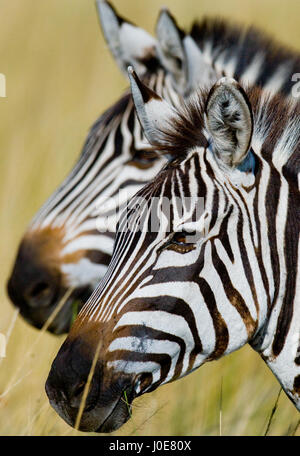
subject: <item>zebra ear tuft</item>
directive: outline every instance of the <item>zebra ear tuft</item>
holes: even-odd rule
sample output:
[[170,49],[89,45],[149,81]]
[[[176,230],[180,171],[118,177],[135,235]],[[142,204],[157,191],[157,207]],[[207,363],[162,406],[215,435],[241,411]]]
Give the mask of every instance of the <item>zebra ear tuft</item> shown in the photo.
[[141,82],[133,68],[129,66],[128,71],[133,99],[138,117],[149,143],[155,146],[162,145],[164,136],[163,131],[171,127],[170,120],[176,116],[177,112],[174,108],[165,101],[155,92],[146,86]]
[[235,168],[241,164],[247,156],[250,148],[253,129],[253,118],[251,106],[247,96],[244,91],[234,79],[230,78],[221,78],[212,88],[207,99],[205,109],[205,121],[206,127],[211,138],[214,151],[220,162],[231,168]]
[[160,13],[156,26],[156,33],[158,41],[158,46],[157,48],[158,56],[164,68],[166,68],[171,74],[178,89],[183,89],[186,83],[187,74],[185,49],[184,51],[183,41],[185,34],[179,27],[176,21],[167,8],[163,8]]
[[151,66],[156,58],[156,41],[149,33],[133,24],[129,21],[119,16],[114,8],[108,1],[102,0],[96,0],[96,4],[101,27],[106,41],[111,51],[121,70],[126,74],[128,65],[133,65],[140,74],[147,72],[147,63]]

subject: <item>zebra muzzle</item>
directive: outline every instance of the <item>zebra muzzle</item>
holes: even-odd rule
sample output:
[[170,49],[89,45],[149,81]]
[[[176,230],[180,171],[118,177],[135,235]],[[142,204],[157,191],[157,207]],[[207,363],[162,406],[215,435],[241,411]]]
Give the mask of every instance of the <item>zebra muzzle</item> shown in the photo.
[[71,426],[82,431],[105,433],[112,432],[124,424],[131,417],[131,405],[135,396],[134,383],[134,376],[117,372],[109,367],[100,359],[93,365],[92,353],[96,353],[81,340],[77,339],[72,341],[67,340],[63,345],[52,365],[46,384],[46,392],[51,405],[61,417]]

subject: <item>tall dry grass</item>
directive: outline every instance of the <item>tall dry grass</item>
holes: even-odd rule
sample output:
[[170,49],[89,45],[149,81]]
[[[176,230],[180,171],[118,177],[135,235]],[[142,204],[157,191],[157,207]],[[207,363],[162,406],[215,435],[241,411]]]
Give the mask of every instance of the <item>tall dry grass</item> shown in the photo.
[[[0,332],[10,332],[7,356],[0,364],[0,435],[81,435],[64,423],[49,406],[44,390],[44,385],[51,363],[64,338],[45,333],[41,334],[26,324],[17,316],[6,295],[5,285],[19,241],[29,220],[67,173],[76,159],[89,127],[99,114],[118,98],[128,83],[119,73],[106,47],[99,29],[93,0],[16,0],[12,1],[0,0],[0,72],[7,76],[7,98],[0,98],[0,231],[1,252],[0,275]],[[184,379],[162,387],[152,394],[146,395],[134,404],[132,420],[116,435],[263,435],[269,425],[268,435],[300,434],[300,430],[295,430],[299,414],[282,392],[279,398],[278,405],[270,423],[268,422],[279,391],[279,385],[258,356],[248,346],[219,361],[208,364]],[[114,0],[116,7],[131,20],[152,31],[160,6],[167,5],[185,27],[195,18],[200,18],[205,14],[218,14],[245,23],[254,23],[275,35],[278,39],[299,49],[300,45],[299,15],[300,5],[298,0],[281,1],[277,0],[202,0],[151,0]]]

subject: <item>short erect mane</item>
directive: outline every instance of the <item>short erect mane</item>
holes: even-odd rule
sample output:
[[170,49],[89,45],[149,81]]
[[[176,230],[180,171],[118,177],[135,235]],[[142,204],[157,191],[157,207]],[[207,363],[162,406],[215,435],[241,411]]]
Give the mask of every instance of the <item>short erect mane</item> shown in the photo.
[[[222,54],[224,63],[228,62],[234,55],[235,59],[235,65],[234,72],[231,76],[238,80],[254,62],[259,61],[260,70],[257,78],[255,84],[259,86],[264,86],[277,72],[285,74],[289,76],[300,71],[300,53],[291,49],[287,46],[280,44],[275,40],[263,32],[253,26],[249,27],[232,24],[227,20],[216,18],[205,18],[200,22],[194,23],[191,30],[191,35],[205,56],[207,52],[212,55],[213,63]],[[288,76],[281,88],[281,93],[285,95],[290,93],[291,88],[295,82]]]
[[[284,167],[290,176],[296,177],[300,171],[300,102],[294,103],[279,95],[267,95],[263,90],[257,88],[244,88],[253,110],[254,126],[252,144],[254,151],[268,161],[272,161],[276,167]],[[184,105],[176,118],[171,119],[168,128],[161,132],[162,143],[156,147],[174,158],[182,158],[192,149],[196,147],[204,147],[208,145],[204,124],[204,106],[209,92],[205,90],[197,93]]]

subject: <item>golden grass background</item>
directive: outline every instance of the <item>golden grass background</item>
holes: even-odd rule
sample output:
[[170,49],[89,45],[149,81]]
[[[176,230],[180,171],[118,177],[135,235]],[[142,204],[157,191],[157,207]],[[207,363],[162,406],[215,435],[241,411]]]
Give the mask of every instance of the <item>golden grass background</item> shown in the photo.
[[[122,94],[128,83],[118,70],[108,51],[100,31],[93,0],[0,0],[0,73],[5,73],[7,84],[7,98],[0,98],[0,229],[1,255],[0,274],[1,292],[0,332],[6,333],[12,327],[6,358],[0,364],[0,435],[80,435],[63,422],[50,407],[44,391],[44,384],[52,361],[64,338],[40,333],[17,317],[13,329],[14,310],[6,295],[5,285],[15,256],[17,246],[27,224],[40,206],[67,174],[78,156],[88,130],[95,119]],[[114,435],[220,435],[260,435],[264,433],[270,413],[279,391],[279,385],[257,354],[247,347],[216,362],[210,363],[180,381],[161,387],[155,392],[145,396],[135,403],[132,420]],[[299,24],[300,2],[296,0],[200,0],[115,0],[114,4],[121,14],[148,30],[153,31],[159,8],[164,5],[169,7],[181,25],[188,26],[195,18],[216,14],[244,23],[255,24],[296,49],[300,49],[300,33]],[[299,414],[282,392],[269,435],[284,435],[293,433],[299,418]],[[220,426],[220,402],[222,384],[222,414]],[[299,427],[295,434],[300,435]]]

